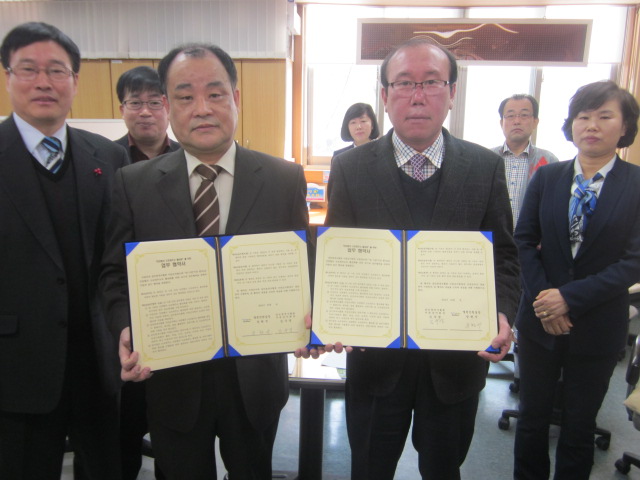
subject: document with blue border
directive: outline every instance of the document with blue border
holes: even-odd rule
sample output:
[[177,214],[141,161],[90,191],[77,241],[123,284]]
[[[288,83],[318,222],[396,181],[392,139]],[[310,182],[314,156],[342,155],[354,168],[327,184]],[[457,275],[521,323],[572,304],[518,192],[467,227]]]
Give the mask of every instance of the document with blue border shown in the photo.
[[306,235],[305,231],[285,232],[129,243],[125,245],[128,276],[133,348],[140,353],[139,364],[155,370],[225,357],[288,352],[307,345],[310,336],[303,319],[311,310]]
[[315,276],[312,340],[313,345],[341,342],[345,345],[364,347],[481,351],[486,349],[498,332],[492,236],[491,232],[385,230],[331,227],[321,227],[318,231]]

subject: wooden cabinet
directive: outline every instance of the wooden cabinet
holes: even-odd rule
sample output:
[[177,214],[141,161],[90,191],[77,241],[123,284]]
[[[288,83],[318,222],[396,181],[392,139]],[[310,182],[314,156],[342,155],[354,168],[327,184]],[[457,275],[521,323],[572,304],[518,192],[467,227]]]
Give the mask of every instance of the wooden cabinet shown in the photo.
[[238,78],[237,85],[241,90],[240,101],[240,106],[238,114],[238,122],[235,134],[235,140],[241,145],[243,145],[243,126],[242,103],[243,98],[242,95],[242,62],[238,60],[234,61],[237,71]]
[[10,102],[8,93],[6,89],[6,78],[7,74],[4,70],[0,76],[0,117],[8,116],[12,111],[12,107]]
[[247,148],[271,154],[280,157],[291,157],[290,127],[291,109],[287,94],[290,83],[290,63],[286,60],[244,60],[241,62],[242,80],[240,90],[242,121],[241,141],[236,137],[241,145]]
[[78,118],[82,119],[89,118],[95,119],[114,118],[113,114],[112,99],[115,93],[111,83],[110,66],[110,60],[83,60],[80,68],[77,93],[72,105],[70,118]]

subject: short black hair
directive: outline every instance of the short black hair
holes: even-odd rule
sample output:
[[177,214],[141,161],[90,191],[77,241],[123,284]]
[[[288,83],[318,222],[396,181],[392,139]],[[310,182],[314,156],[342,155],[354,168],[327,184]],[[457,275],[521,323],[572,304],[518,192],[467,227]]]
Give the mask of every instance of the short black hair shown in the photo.
[[52,41],[58,44],[66,51],[70,58],[72,71],[77,74],[80,68],[80,52],[78,46],[65,34],[55,26],[41,22],[27,22],[13,28],[5,37],[0,48],[0,55],[2,66],[6,69],[10,68],[10,58],[13,53],[19,49],[37,42]]
[[370,104],[362,103],[355,103],[348,108],[346,112],[342,123],[341,134],[342,140],[346,142],[354,140],[351,135],[349,129],[349,122],[353,119],[361,117],[362,115],[366,115],[370,118],[372,125],[372,130],[369,139],[372,140],[378,138],[380,134],[377,119]]
[[206,52],[210,52],[217,57],[224,67],[229,77],[232,89],[235,89],[237,85],[237,70],[233,61],[229,55],[221,48],[215,45],[202,43],[189,43],[177,47],[173,49],[164,57],[161,60],[158,67],[158,71],[163,92],[166,92],[167,80],[167,76],[169,68],[174,59],[182,52],[187,56],[197,58],[205,57]]
[[640,111],[639,106],[633,95],[626,90],[619,87],[615,82],[609,80],[607,81],[600,81],[585,85],[579,88],[570,100],[568,115],[563,124],[562,130],[567,140],[573,141],[572,128],[573,121],[581,112],[594,110],[599,108],[605,103],[611,100],[618,100],[623,116],[623,120],[625,128],[625,134],[619,140],[617,147],[622,148],[632,145],[638,130],[638,120]]
[[424,45],[430,45],[442,51],[447,57],[450,64],[449,80],[450,86],[457,82],[458,72],[457,65],[457,61],[454,55],[447,49],[435,43],[431,39],[419,37],[421,38],[413,38],[393,48],[393,49],[385,58],[381,66],[380,75],[380,79],[382,86],[387,90],[389,83],[387,76],[388,64],[398,51],[408,48],[411,48]]
[[163,93],[158,72],[150,66],[138,66],[123,73],[119,78],[116,87],[116,91],[120,102],[122,103],[128,93],[133,94],[138,94],[145,92],[156,93],[162,95]]
[[533,118],[537,119],[539,114],[539,104],[537,100],[532,96],[528,94],[516,94],[504,99],[500,104],[499,109],[499,113],[501,120],[503,117],[506,104],[509,100],[528,100],[531,102],[533,110]]

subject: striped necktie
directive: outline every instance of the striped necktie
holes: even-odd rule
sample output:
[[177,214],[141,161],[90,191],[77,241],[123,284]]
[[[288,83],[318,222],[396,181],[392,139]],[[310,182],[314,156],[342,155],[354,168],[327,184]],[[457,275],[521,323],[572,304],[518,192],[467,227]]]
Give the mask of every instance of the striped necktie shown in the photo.
[[45,163],[45,167],[53,173],[57,173],[62,165],[63,161],[62,150],[62,146],[61,142],[58,138],[54,137],[44,137],[41,143],[46,149],[49,153]]
[[211,236],[219,233],[219,221],[220,217],[218,196],[213,183],[221,171],[221,167],[217,165],[200,164],[196,167],[195,171],[203,177],[200,185],[196,192],[193,205],[197,234],[199,236]]

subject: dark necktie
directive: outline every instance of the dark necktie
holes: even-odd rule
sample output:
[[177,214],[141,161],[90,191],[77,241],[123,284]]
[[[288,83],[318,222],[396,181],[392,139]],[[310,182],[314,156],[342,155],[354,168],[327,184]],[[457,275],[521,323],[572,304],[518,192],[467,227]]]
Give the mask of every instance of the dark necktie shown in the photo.
[[409,161],[412,166],[413,173],[412,177],[416,180],[420,182],[426,180],[425,168],[424,167],[427,161],[427,159],[424,155],[420,154],[415,154]]
[[44,137],[41,143],[45,147],[49,154],[46,160],[45,167],[53,173],[57,173],[61,166],[63,161],[63,158],[61,153],[62,149],[62,145],[59,139],[55,137]]
[[219,221],[220,217],[218,196],[213,183],[217,177],[222,168],[217,165],[212,166],[205,164],[201,164],[196,167],[195,171],[203,177],[201,184],[197,190],[193,204],[197,235],[200,236],[211,236],[219,233]]
[[599,172],[592,179],[585,180],[582,174],[576,175],[576,180],[577,186],[572,195],[569,208],[570,241],[573,244],[583,241],[588,220],[593,214],[595,210],[597,202],[597,196],[591,185],[603,177]]

